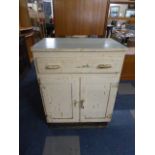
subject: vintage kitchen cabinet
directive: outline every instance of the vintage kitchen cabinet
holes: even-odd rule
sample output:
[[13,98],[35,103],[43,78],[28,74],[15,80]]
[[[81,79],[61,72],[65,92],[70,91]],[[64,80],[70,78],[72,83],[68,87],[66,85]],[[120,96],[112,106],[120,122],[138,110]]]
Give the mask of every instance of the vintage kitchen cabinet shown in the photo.
[[34,45],[32,48],[37,76],[40,87],[40,91],[42,98],[43,105],[46,117],[48,123],[90,122],[108,122],[111,120],[117,92],[120,76],[124,58],[126,47],[115,41],[111,39],[81,38],[45,38]]

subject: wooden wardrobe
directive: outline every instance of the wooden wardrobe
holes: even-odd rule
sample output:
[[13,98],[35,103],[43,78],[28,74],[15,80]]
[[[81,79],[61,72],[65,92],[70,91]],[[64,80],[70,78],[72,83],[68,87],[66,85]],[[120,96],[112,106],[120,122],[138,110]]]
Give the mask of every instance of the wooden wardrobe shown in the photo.
[[104,37],[106,32],[107,19],[108,15],[109,5],[109,0],[53,0],[54,17],[55,27],[55,32],[57,38],[57,36],[61,36],[82,35],[96,35]]

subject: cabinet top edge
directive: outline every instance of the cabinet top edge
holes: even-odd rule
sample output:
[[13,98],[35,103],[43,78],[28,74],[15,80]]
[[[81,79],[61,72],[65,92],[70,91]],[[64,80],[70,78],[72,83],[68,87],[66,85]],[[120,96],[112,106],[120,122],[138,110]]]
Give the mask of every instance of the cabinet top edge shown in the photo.
[[75,51],[73,52],[80,51],[110,51],[118,51],[122,52],[127,50],[128,48],[116,41],[112,39],[100,38],[44,38],[31,47],[31,50],[34,52],[48,52],[71,51]]

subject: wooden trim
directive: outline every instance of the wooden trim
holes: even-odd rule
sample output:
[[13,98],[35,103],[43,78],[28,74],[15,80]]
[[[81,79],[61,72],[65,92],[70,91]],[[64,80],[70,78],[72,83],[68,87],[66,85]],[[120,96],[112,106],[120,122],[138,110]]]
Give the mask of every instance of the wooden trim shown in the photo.
[[34,35],[34,32],[30,33],[24,36],[27,38],[30,37]]
[[107,3],[107,8],[105,16],[105,20],[103,33],[103,37],[106,37],[106,33],[108,20],[108,17],[110,5],[110,0],[108,0]]
[[29,15],[28,9],[27,6],[27,1],[25,0],[19,0],[19,23],[21,27],[31,27],[32,25]]
[[135,55],[126,55],[125,58],[122,70],[121,76],[121,80],[135,80]]
[[[131,18],[132,17],[126,18],[128,17],[108,17],[108,20],[130,20]],[[132,18],[133,20],[133,17]]]
[[20,27],[20,31],[24,31],[31,30],[34,28],[32,27]]
[[115,4],[135,4],[135,0],[110,0],[110,3]]

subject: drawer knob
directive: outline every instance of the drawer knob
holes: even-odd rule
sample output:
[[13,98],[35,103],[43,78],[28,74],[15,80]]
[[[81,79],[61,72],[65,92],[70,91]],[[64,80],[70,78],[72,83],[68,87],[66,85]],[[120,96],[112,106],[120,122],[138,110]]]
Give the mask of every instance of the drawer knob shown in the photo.
[[109,64],[100,64],[96,67],[99,69],[104,69],[111,68],[113,67]]
[[61,67],[58,65],[48,65],[44,68],[47,69],[59,69]]

